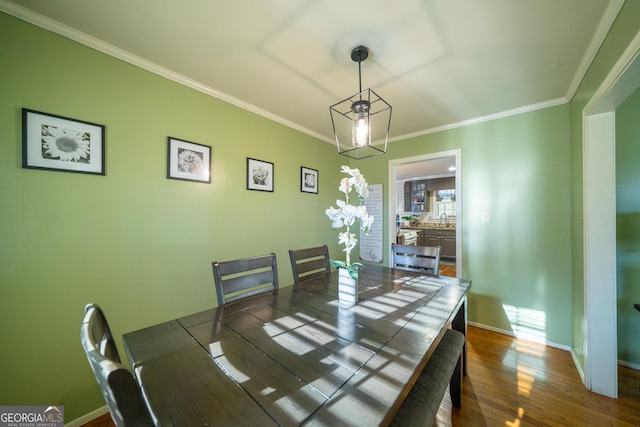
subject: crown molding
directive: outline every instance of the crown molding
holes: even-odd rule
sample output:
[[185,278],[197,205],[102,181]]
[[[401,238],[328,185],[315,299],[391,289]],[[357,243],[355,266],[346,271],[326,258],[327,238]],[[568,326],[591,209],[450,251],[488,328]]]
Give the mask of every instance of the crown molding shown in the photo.
[[89,35],[45,16],[5,0],[0,0],[0,11],[4,12],[19,19],[71,40],[142,69],[223,101],[315,138],[331,143],[335,142],[327,137],[270,112],[180,74]]
[[599,50],[625,1],[626,0],[611,0],[603,16],[600,21],[588,47],[578,67],[571,83],[565,96],[570,101],[574,96]]
[[565,104],[569,101],[563,97],[521,107],[471,119],[432,128],[422,131],[390,138],[389,142],[404,140],[426,135],[445,131],[500,119],[525,113],[539,110],[559,105]]
[[589,115],[603,113],[613,111],[631,94],[639,87],[640,82],[638,76],[640,76],[640,31],[638,31],[618,60],[589,100],[583,110],[583,115]]

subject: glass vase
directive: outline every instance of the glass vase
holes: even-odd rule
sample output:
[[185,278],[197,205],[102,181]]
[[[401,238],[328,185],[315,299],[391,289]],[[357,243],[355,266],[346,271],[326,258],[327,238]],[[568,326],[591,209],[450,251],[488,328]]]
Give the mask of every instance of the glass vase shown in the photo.
[[358,286],[357,279],[353,279],[349,273],[348,269],[339,268],[338,288],[339,300],[340,305],[344,307],[351,307],[355,305],[357,301]]

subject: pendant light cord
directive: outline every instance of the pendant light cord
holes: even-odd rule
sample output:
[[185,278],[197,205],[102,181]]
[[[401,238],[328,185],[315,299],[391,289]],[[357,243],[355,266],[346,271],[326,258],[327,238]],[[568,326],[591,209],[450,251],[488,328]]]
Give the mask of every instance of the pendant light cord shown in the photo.
[[361,62],[362,64],[361,54],[359,54],[360,58],[358,62],[359,72],[359,92],[362,92],[361,75]]

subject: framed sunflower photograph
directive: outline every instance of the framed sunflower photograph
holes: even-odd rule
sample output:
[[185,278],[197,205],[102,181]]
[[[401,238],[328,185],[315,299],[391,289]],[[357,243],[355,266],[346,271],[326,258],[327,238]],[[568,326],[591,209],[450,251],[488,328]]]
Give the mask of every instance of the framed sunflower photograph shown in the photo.
[[23,108],[22,115],[23,168],[105,175],[105,126],[88,122]]
[[171,137],[168,137],[168,155],[167,178],[207,183],[211,183],[210,171],[211,165],[211,147],[204,145]]

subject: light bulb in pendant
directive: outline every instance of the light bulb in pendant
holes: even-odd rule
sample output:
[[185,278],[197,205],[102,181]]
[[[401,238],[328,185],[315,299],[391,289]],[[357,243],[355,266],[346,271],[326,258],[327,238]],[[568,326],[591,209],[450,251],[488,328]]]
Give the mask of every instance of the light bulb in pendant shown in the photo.
[[352,123],[354,127],[353,132],[353,146],[364,146],[368,144],[369,134],[368,124],[366,117],[362,116]]
[[351,109],[353,113],[357,114],[357,118],[352,122],[352,142],[353,146],[358,147],[366,146],[370,144],[369,114],[370,104],[367,100],[360,100],[356,101],[352,104]]

